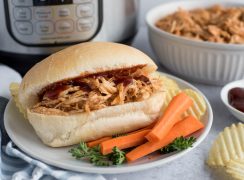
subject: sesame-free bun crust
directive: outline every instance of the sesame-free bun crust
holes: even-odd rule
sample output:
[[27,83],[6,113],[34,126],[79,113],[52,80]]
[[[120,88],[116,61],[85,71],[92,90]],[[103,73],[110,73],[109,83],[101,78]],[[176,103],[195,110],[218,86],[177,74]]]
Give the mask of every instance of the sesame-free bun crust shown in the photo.
[[27,116],[29,121],[33,127],[37,134],[43,142],[45,144],[52,147],[60,147],[72,145],[77,144],[82,141],[86,142],[92,140],[107,136],[133,131],[146,126],[154,122],[160,114],[164,102],[164,98],[165,92],[160,91],[153,94],[150,98],[143,101],[127,103],[122,105],[112,106],[108,107],[98,110],[90,112],[79,113],[72,115],[66,116],[48,115],[31,112],[28,108],[27,112]]
[[80,76],[84,76],[90,74],[106,71],[119,69],[124,68],[128,68],[140,65],[145,65],[143,70],[148,73],[154,72],[157,68],[154,62],[146,55],[140,51],[132,47],[120,44],[107,42],[89,42],[87,43],[83,43],[69,47],[54,54],[53,54],[37,64],[27,72],[22,81],[20,86],[19,93],[19,101],[23,107],[26,109],[31,107],[38,102],[38,93],[46,86],[59,81]]

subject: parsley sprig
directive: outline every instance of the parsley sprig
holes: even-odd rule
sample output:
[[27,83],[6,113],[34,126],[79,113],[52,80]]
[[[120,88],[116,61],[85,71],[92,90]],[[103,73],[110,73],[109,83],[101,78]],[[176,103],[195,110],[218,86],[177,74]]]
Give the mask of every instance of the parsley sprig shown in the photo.
[[166,146],[160,149],[160,151],[163,155],[164,154],[170,153],[176,151],[181,151],[186,149],[190,147],[192,147],[193,143],[197,140],[196,139],[195,137],[184,138],[183,136],[176,138],[173,142]]
[[91,147],[91,148],[87,146],[87,144],[83,142],[81,142],[77,147],[73,148],[69,151],[73,157],[74,157],[77,159],[87,159],[93,164],[97,166],[104,166],[117,165],[121,164],[126,160],[125,156],[125,152],[124,152],[120,150],[116,147],[113,148],[113,152],[107,155],[102,155],[100,152],[100,146]]

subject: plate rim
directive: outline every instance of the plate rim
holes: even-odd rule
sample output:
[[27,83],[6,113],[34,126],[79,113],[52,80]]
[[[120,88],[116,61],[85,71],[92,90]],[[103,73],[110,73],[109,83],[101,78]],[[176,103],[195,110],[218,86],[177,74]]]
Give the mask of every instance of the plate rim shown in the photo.
[[212,108],[208,100],[202,92],[197,88],[190,83],[184,80],[172,75],[165,73],[157,71],[159,73],[185,85],[201,94],[203,97],[205,101],[207,107],[208,115],[208,122],[199,138],[197,140],[193,145],[192,147],[180,152],[162,159],[151,162],[136,165],[127,167],[121,166],[99,167],[95,166],[87,167],[76,166],[68,164],[60,164],[59,161],[51,160],[44,158],[41,157],[24,147],[21,143],[16,140],[14,135],[10,133],[11,131],[9,126],[8,128],[8,123],[6,123],[7,110],[13,101],[13,99],[10,100],[7,105],[4,112],[4,122],[5,128],[8,134],[11,139],[23,152],[27,154],[33,158],[52,166],[54,166],[63,169],[79,172],[89,173],[112,174],[126,173],[140,171],[147,169],[148,169],[159,166],[172,161],[176,159],[181,157],[198,146],[207,136],[211,128],[213,121],[213,113]]

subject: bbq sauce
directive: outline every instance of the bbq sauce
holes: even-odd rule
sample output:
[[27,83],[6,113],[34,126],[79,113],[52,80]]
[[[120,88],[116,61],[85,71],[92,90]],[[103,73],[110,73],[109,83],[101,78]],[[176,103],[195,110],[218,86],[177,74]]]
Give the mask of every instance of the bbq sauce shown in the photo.
[[[91,92],[91,87],[86,83],[81,80],[84,78],[93,78],[95,79],[99,77],[110,78],[114,77],[115,78],[115,82],[116,84],[123,83],[124,87],[132,83],[134,78],[130,76],[131,74],[135,72],[139,69],[144,67],[146,65],[139,65],[134,67],[114,70],[97,73],[91,74],[86,76],[82,76],[70,79],[63,80],[49,85],[47,87],[43,88],[39,94],[39,100],[41,101],[45,95],[47,97],[50,99],[56,99],[58,96],[60,92],[67,89],[69,85],[74,86],[79,86],[81,90],[89,92],[90,90]],[[145,76],[142,75],[138,77],[134,77],[135,79],[139,79],[143,81],[148,84],[149,83],[150,83],[149,79]]]
[[241,88],[237,87],[232,89],[228,92],[228,98],[229,104],[235,108],[236,109],[242,112],[244,112],[244,88]]
[[48,98],[53,100],[57,98],[60,92],[61,92],[67,89],[67,85],[60,85],[58,84],[56,85],[50,89],[45,92],[44,94],[43,92],[42,98],[44,97],[48,97]]

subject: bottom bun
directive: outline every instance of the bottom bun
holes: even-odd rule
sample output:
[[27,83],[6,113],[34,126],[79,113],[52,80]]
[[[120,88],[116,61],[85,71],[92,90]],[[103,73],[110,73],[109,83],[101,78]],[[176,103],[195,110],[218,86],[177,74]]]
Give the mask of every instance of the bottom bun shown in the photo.
[[121,105],[107,107],[99,110],[93,111],[89,113],[80,113],[68,116],[48,115],[41,114],[32,112],[29,110],[27,110],[27,116],[29,121],[44,144],[48,145],[52,147],[59,147],[72,145],[77,144],[82,141],[86,142],[100,138],[105,136],[109,136],[122,133],[126,133],[146,126],[150,124],[155,121],[160,114],[164,101],[165,92],[157,92],[152,95],[149,99],[143,101],[137,102],[128,103]]

